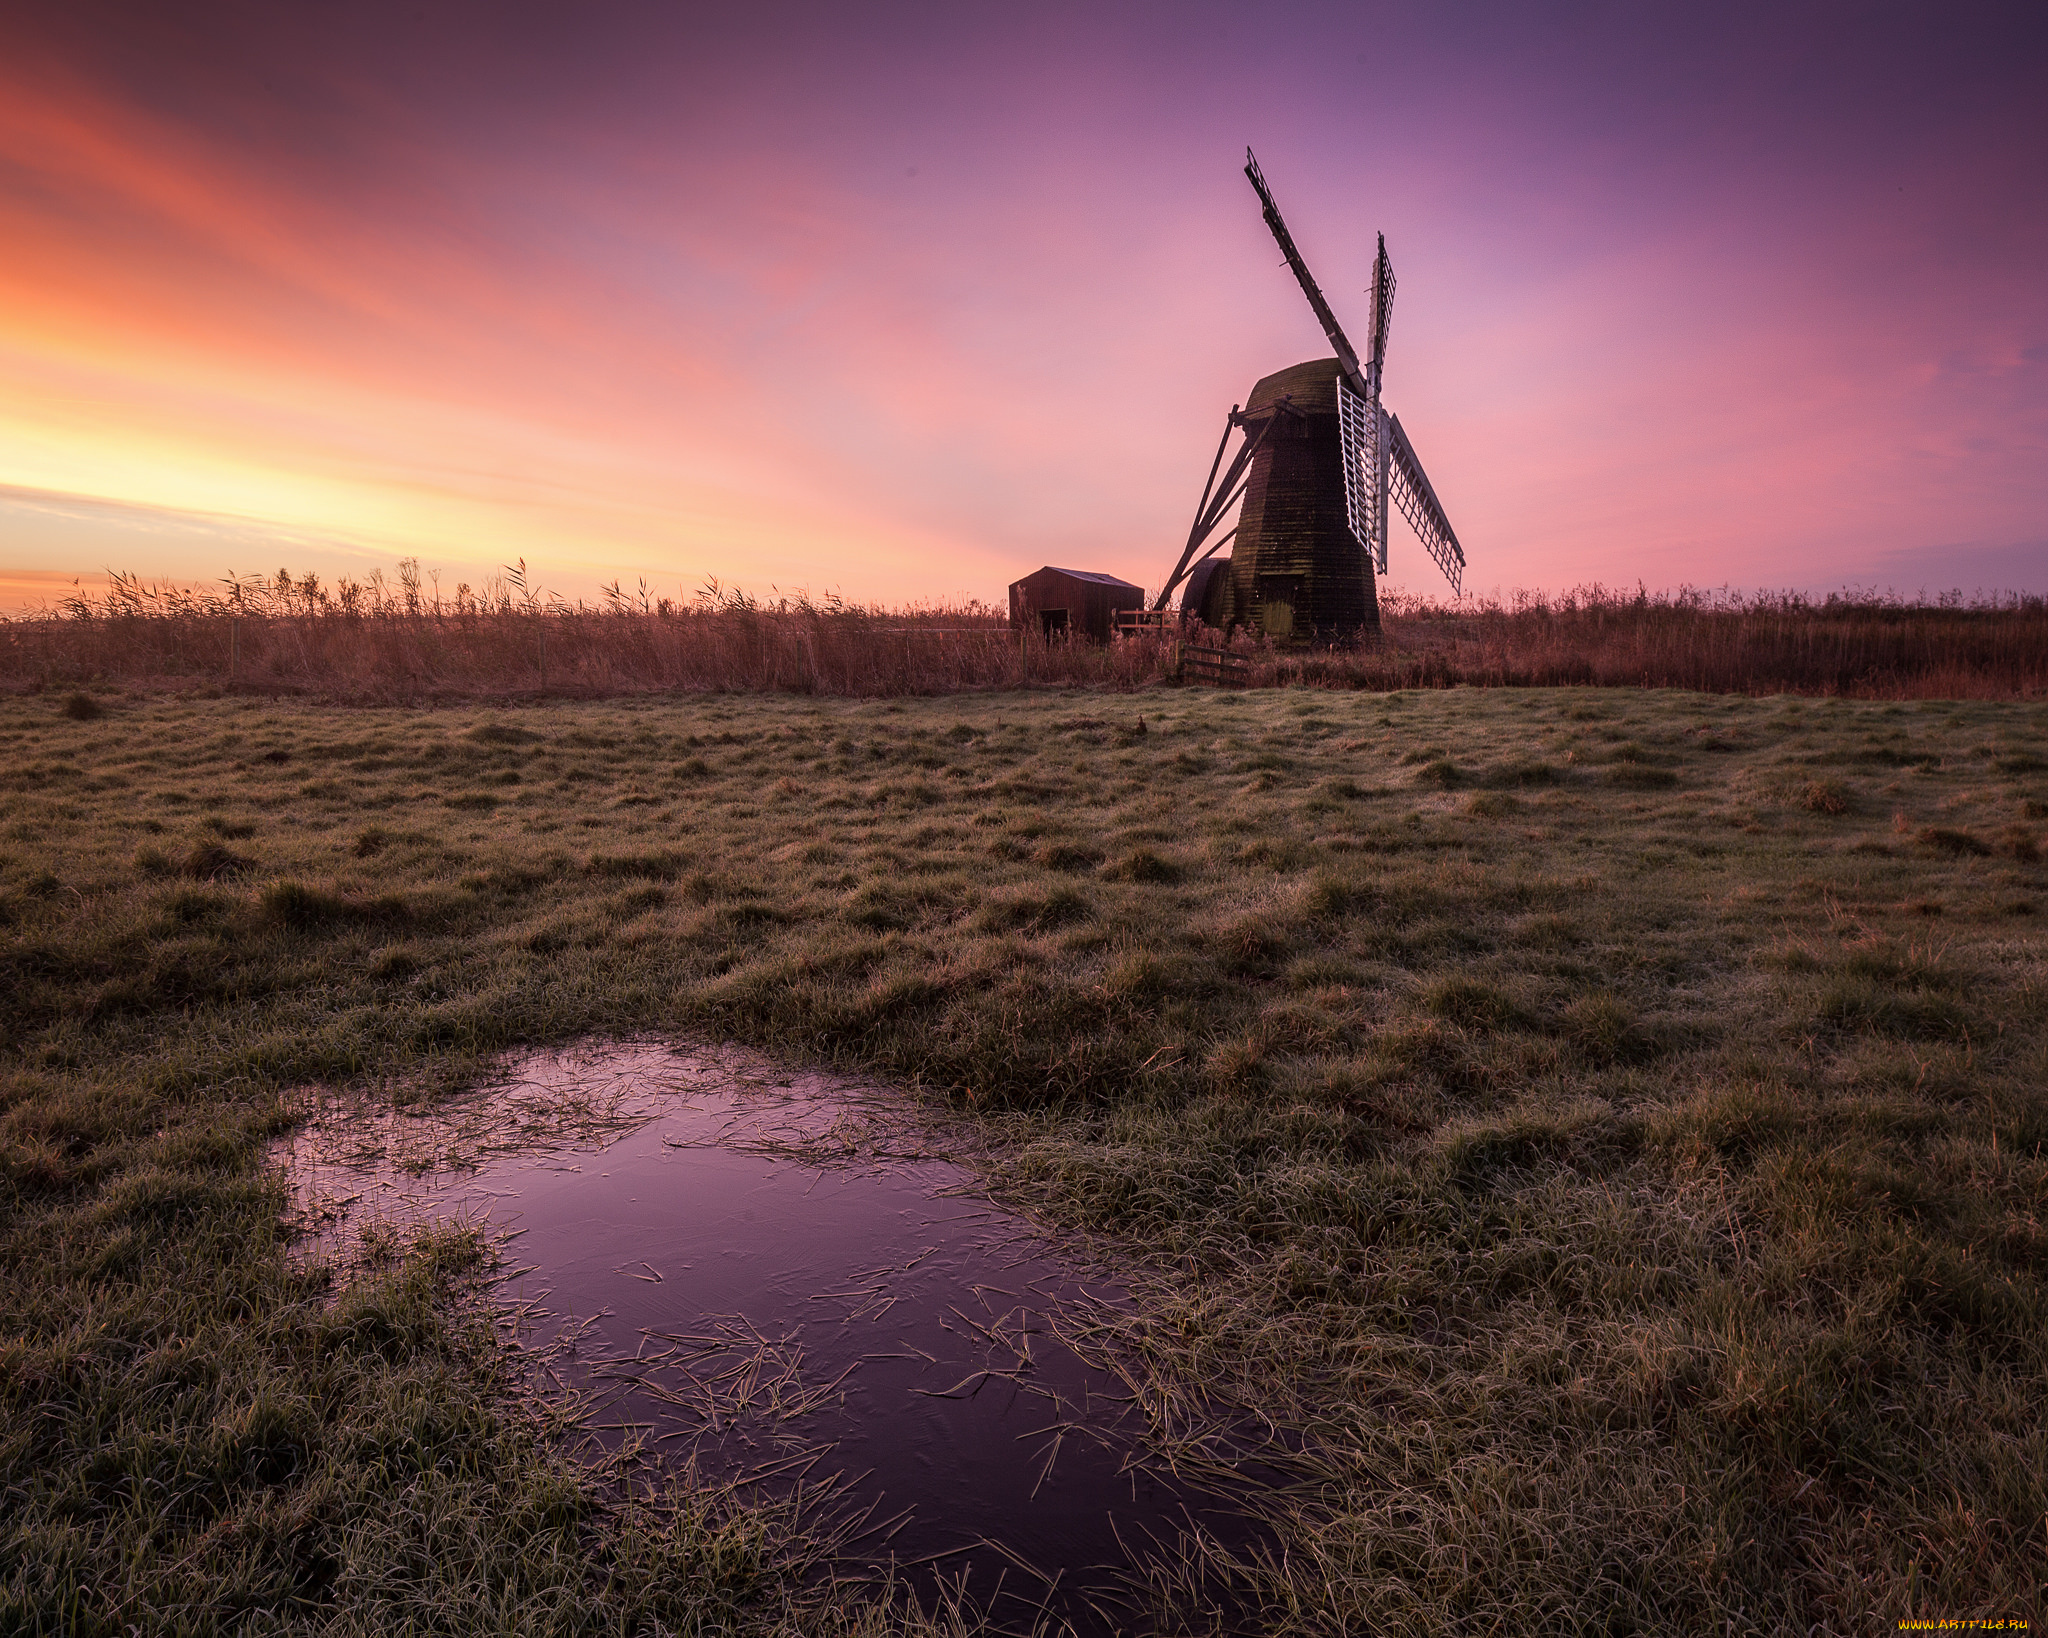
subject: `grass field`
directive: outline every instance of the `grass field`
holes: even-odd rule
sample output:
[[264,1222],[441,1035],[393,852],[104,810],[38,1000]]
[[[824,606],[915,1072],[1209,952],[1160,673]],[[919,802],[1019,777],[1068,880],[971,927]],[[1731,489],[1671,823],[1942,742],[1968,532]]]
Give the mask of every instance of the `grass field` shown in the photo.
[[995,1187],[1054,1224],[1119,1238],[1148,1271],[1129,1339],[1162,1441],[1250,1404],[1297,1453],[1279,1557],[1238,1571],[1274,1632],[1889,1632],[1901,1616],[2041,1616],[2048,1577],[2048,942],[2048,704],[1796,700],[1617,690],[1209,691],[1152,688],[865,701],[743,694],[402,711],[227,698],[9,696],[0,724],[0,1632],[837,1630],[887,1625],[888,1613],[804,1595],[788,1521],[685,1493],[632,1501],[560,1456],[505,1380],[490,1326],[460,1300],[479,1254],[459,1237],[426,1243],[342,1283],[288,1260],[261,1148],[312,1081],[431,1095],[513,1045],[655,1030],[737,1040],[915,1082],[980,1136]]

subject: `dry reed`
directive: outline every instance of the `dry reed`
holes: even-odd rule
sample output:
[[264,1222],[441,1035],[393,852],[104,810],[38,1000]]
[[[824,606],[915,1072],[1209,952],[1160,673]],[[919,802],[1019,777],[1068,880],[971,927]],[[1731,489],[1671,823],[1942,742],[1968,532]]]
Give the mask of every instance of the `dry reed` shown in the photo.
[[1810,599],[1791,593],[1732,594],[1685,589],[1671,595],[1627,594],[1594,587],[1551,598],[1536,595],[1450,606],[1396,596],[1383,599],[1387,643],[1377,652],[1285,663],[1275,669],[1310,682],[1326,667],[1347,686],[1389,687],[1443,685],[1675,687],[1728,695],[1788,693],[1866,698],[2034,698],[2048,691],[2048,598],[2019,596],[1971,601],[1950,594],[1931,604],[1875,596]]
[[[161,587],[116,574],[104,595],[78,592],[53,607],[0,620],[0,687],[33,690],[119,685],[179,691],[302,694],[365,704],[532,697],[590,698],[666,692],[771,692],[856,697],[924,695],[1041,685],[1129,688],[1178,677],[1177,638],[1217,644],[1220,634],[1200,629],[1119,639],[1109,645],[1014,631],[1001,611],[978,602],[890,610],[801,595],[765,602],[712,581],[688,601],[610,586],[598,605],[567,601],[532,586],[523,559],[478,591],[464,584],[445,596],[407,559],[394,586],[381,577],[324,587],[315,575],[229,578],[218,592]],[[1383,593],[1384,636],[1373,644],[1287,652],[1238,633],[1229,644],[1250,661],[1249,684],[1390,690],[1443,687],[1644,686],[1751,695],[1786,693],[1871,698],[2030,698],[2048,693],[2048,599],[2032,596],[1908,603],[1895,598],[1714,593],[1629,594],[1599,588],[1451,605]]]
[[1060,639],[1020,638],[1000,612],[976,603],[888,610],[802,596],[765,603],[712,581],[688,603],[612,586],[597,606],[546,595],[531,587],[522,561],[479,591],[462,584],[448,597],[425,587],[409,559],[395,588],[378,579],[328,589],[314,575],[237,578],[215,592],[155,586],[118,574],[102,597],[77,592],[54,608],[0,621],[0,686],[31,688],[114,682],[178,690],[303,694],[371,704],[482,697],[603,697],[661,692],[769,692],[855,696],[931,694],[1047,683],[1129,687],[1159,674],[1166,644],[1158,638],[1104,647]]

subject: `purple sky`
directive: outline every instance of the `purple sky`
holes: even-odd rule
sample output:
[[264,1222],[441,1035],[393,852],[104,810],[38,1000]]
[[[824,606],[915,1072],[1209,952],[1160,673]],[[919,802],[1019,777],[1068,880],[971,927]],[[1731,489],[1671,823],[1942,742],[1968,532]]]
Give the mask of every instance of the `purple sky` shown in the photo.
[[[284,566],[358,575],[413,554],[452,587],[523,555],[550,588],[582,596],[615,576],[673,595],[706,579],[887,601],[984,597],[1046,561],[1157,583],[1173,561],[1226,413],[1260,375],[1326,350],[1239,172],[1249,142],[1340,317],[1361,333],[1375,232],[1384,230],[1399,278],[1386,385],[1466,546],[1477,591],[1585,584],[2048,589],[2048,9],[2016,6],[796,7],[303,4],[0,7],[0,606],[17,606],[108,567],[188,581]],[[1393,585],[1428,593],[1442,582],[1397,524]]]

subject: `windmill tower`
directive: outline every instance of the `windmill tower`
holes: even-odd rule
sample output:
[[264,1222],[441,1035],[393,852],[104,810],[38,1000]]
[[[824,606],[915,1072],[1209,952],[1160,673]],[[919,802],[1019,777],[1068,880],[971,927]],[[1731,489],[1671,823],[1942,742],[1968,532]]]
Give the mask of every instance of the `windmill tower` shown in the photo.
[[[1388,502],[1391,497],[1457,591],[1466,558],[1401,424],[1380,403],[1394,277],[1382,235],[1375,262],[1369,352],[1361,362],[1294,244],[1253,155],[1247,150],[1246,174],[1260,197],[1265,219],[1336,355],[1298,364],[1259,380],[1243,408],[1232,408],[1184,551],[1154,606],[1164,611],[1175,591],[1186,586],[1182,607],[1218,627],[1246,625],[1279,643],[1346,641],[1379,630],[1375,574],[1387,571]],[[1240,496],[1244,502],[1236,526],[1218,536],[1223,519]],[[1222,462],[1234,431],[1244,440],[1227,468]],[[1235,538],[1235,549],[1227,560],[1213,556]]]

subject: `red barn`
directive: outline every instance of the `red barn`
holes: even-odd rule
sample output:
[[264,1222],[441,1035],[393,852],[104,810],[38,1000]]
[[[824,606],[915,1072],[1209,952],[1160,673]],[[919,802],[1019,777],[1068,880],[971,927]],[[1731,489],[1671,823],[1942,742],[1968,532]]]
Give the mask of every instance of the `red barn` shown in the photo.
[[1011,626],[1036,629],[1046,636],[1068,633],[1106,644],[1111,635],[1117,610],[1144,608],[1143,588],[1110,575],[1047,566],[1009,585]]

